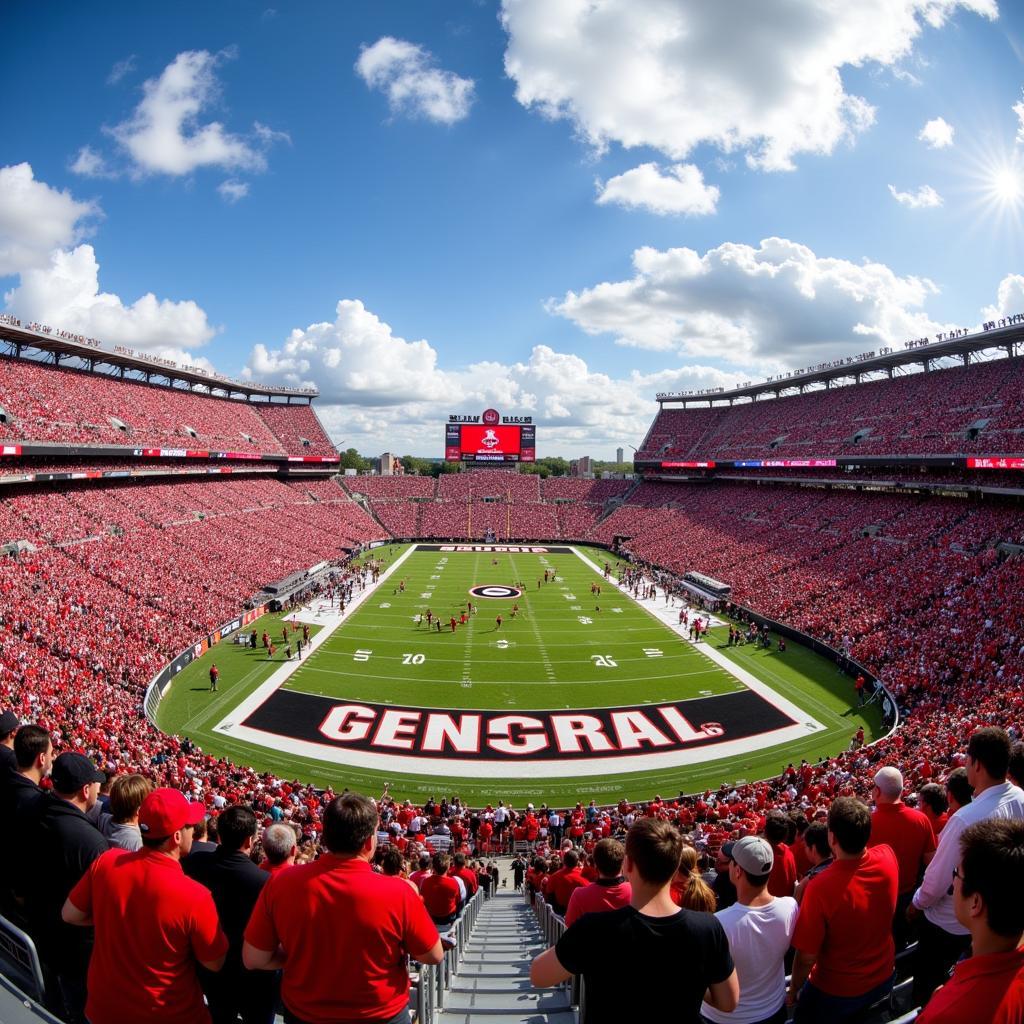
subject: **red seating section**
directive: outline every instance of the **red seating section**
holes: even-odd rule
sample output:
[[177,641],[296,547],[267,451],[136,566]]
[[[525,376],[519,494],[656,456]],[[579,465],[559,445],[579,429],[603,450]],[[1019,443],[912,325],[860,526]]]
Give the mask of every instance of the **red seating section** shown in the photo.
[[[916,455],[962,453],[1012,454],[1024,452],[1024,358],[998,359],[970,366],[911,374],[902,377],[719,408],[667,409],[658,415],[636,458],[640,459],[695,459],[798,458],[862,455]],[[978,436],[968,436],[973,426]]]
[[278,440],[287,453],[336,456],[337,452],[324,430],[312,406],[307,404],[259,403],[253,405],[259,416]]
[[[0,357],[0,404],[8,422],[0,422],[0,440],[10,440],[151,447],[167,447],[249,452],[324,455],[337,454],[309,404],[256,403],[215,398],[199,393],[100,376],[83,371]],[[126,429],[116,426],[111,420],[121,421]]]

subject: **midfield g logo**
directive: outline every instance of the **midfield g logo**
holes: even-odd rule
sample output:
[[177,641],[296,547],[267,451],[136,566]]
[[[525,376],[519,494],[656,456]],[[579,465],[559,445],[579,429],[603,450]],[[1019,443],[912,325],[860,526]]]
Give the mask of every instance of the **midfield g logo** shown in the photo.
[[515,599],[522,596],[522,590],[515,587],[500,585],[480,585],[470,589],[469,592],[474,597],[486,599]]

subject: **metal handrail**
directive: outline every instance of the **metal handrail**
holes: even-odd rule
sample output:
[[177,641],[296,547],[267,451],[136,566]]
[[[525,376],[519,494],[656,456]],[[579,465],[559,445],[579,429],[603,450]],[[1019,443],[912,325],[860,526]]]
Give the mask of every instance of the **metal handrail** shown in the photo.
[[27,994],[41,1003],[45,998],[45,983],[39,956],[33,939],[24,931],[7,918],[0,916],[0,955],[8,959],[11,964],[15,965],[31,988],[26,987]]
[[[535,893],[532,906],[540,924],[545,940],[549,947],[554,946],[565,932],[567,927],[563,918],[557,914],[552,906],[545,901],[542,893]],[[585,1019],[585,985],[582,975],[572,975],[570,979],[562,983],[560,987],[568,988],[570,992],[570,1005],[579,1008],[579,1019]],[[526,898],[529,904],[530,900],[528,894]]]
[[451,981],[465,954],[465,948],[476,925],[481,907],[487,897],[480,887],[466,904],[448,933],[454,936],[454,947],[446,950],[440,963],[436,965],[423,964],[419,966],[417,1011],[415,1017],[417,1024],[434,1024],[437,1012],[444,1008],[446,994],[451,986]]

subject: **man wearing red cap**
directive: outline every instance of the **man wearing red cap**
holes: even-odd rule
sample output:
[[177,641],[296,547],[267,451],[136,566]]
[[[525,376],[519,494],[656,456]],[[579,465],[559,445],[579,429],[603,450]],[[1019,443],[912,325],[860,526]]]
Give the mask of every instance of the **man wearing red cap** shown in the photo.
[[202,1024],[210,1021],[196,973],[196,962],[214,972],[221,969],[229,943],[220,927],[210,890],[184,875],[179,861],[191,850],[193,827],[205,816],[204,804],[189,802],[179,791],[160,787],[147,796],[138,811],[143,848],[135,853],[112,849],[97,859],[71,892],[63,908],[63,920],[69,924],[95,927],[95,944],[89,969],[86,1014],[92,1024],[127,1024],[158,1020],[163,1024]]

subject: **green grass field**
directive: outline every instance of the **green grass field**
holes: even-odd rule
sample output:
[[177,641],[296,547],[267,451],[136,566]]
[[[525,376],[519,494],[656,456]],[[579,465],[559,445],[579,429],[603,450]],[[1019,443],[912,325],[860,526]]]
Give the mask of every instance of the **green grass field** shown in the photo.
[[[534,710],[606,707],[689,698],[743,689],[743,684],[677,635],[573,554],[435,552],[415,551],[292,675],[285,688],[339,698],[424,707]],[[788,762],[815,758],[845,748],[859,724],[872,737],[881,726],[877,708],[851,709],[852,686],[828,661],[793,643],[784,654],[747,647],[728,648],[723,627],[712,631],[711,642],[735,662],[822,723],[827,729],[780,746],[670,770],[582,778],[488,780],[466,777],[407,776],[335,765],[253,745],[211,730],[281,664],[280,653],[271,663],[264,652],[223,644],[183,670],[160,706],[160,727],[195,740],[206,750],[284,777],[377,793],[388,780],[399,797],[456,792],[474,803],[499,798],[567,803],[581,797],[602,802],[715,787],[723,781],[750,780],[776,774]],[[523,587],[517,618],[511,618],[513,601],[471,598],[470,587],[496,584]],[[466,607],[468,599],[479,609],[468,625],[451,632],[446,620]],[[440,634],[414,620],[429,608],[445,620]],[[264,617],[255,627],[279,638],[281,615]],[[389,567],[407,548],[397,545],[373,551]],[[215,659],[221,672],[219,693],[209,694],[207,672]],[[598,549],[579,549],[601,567],[609,555]],[[546,568],[558,575],[556,581],[539,584]],[[603,586],[600,597],[590,592],[594,583]]]

